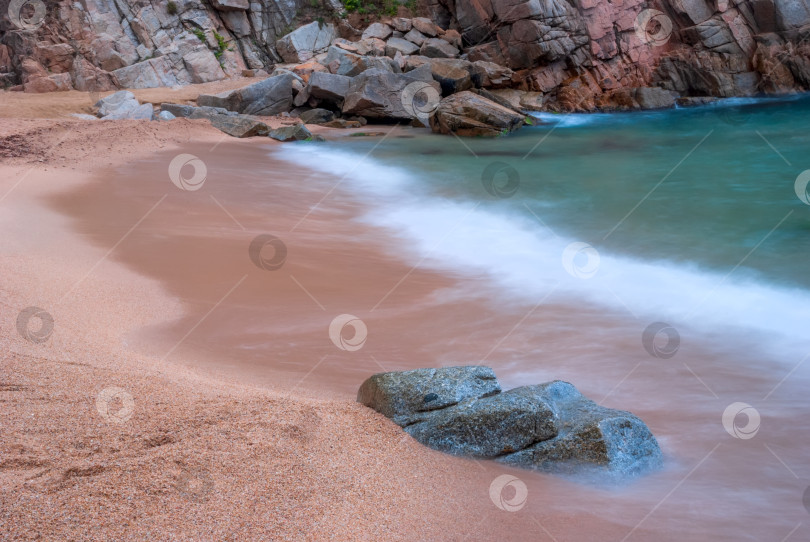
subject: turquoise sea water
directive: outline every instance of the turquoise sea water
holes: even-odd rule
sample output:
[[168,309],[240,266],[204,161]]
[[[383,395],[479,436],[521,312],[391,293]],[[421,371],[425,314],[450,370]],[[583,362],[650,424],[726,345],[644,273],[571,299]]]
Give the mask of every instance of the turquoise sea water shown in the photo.
[[797,96],[775,99],[734,99],[696,108],[615,114],[538,115],[537,125],[500,139],[461,139],[443,136],[393,134],[383,139],[350,138],[325,147],[301,146],[283,156],[342,176],[341,185],[371,205],[367,221],[400,234],[424,264],[462,273],[489,274],[496,285],[518,297],[537,295],[551,287],[570,298],[630,312],[638,320],[663,321],[713,332],[728,328],[745,333],[760,333],[790,358],[810,348],[803,334],[810,316],[810,207],[796,193],[797,176],[810,168],[810,97]]

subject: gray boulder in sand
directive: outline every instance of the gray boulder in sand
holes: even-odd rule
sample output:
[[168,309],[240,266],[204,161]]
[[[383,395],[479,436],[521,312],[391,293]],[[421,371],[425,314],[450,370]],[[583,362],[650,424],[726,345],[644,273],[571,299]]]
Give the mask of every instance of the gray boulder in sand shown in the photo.
[[199,106],[220,107],[228,110],[250,115],[270,116],[289,111],[292,105],[292,85],[293,77],[289,74],[274,76],[241,88],[232,90],[213,95],[199,95],[197,102]]
[[267,135],[271,138],[282,142],[293,141],[307,140],[313,137],[310,131],[302,124],[294,124],[296,125],[286,126],[271,130]]
[[135,107],[128,108],[120,107],[115,111],[103,117],[103,120],[154,120],[154,114],[153,105],[146,103],[148,104],[135,105]]
[[662,454],[655,438],[642,420],[628,412],[602,407],[585,397],[570,383],[559,381],[530,387],[537,398],[553,405],[559,418],[557,425],[560,432],[555,438],[536,443],[523,450],[501,457],[498,461],[513,465],[560,473],[575,474],[596,467],[606,469],[610,474],[630,477],[662,466]]
[[390,418],[418,441],[432,448],[455,455],[493,459],[511,465],[564,474],[598,473],[614,479],[639,475],[662,466],[662,454],[655,438],[643,422],[631,413],[603,407],[586,398],[571,384],[560,381],[516,388],[503,393],[492,369],[481,365],[375,374],[365,381],[359,389],[357,400]]
[[98,114],[100,117],[104,117],[122,108],[133,109],[139,104],[132,92],[126,90],[122,90],[100,99],[95,105],[98,109]]
[[271,131],[270,127],[259,118],[248,115],[212,115],[210,119],[211,124],[216,128],[233,137],[241,138],[268,135]]
[[217,115],[238,115],[236,113],[220,107],[194,106],[182,104],[161,103],[161,111],[170,113],[177,117],[196,119],[204,118],[209,119]]
[[299,115],[299,117],[304,124],[323,124],[331,121],[335,118],[335,114],[331,111],[320,108],[316,108],[304,112]]
[[407,425],[417,420],[420,413],[448,407],[469,399],[475,399],[500,393],[501,389],[493,370],[483,366],[461,366],[455,367],[417,369],[408,371],[382,373],[373,375],[362,384],[358,392],[357,401],[392,419],[399,425]]
[[483,458],[491,458],[521,450],[532,444],[557,436],[557,416],[549,404],[525,388],[517,388],[488,397],[466,400],[456,405],[415,415],[415,421],[403,429],[416,439],[431,448],[456,455]]

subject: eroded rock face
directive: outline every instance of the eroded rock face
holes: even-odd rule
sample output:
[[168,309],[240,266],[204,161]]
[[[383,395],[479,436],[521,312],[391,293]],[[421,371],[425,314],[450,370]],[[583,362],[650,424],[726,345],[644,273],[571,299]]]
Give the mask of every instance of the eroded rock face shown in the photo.
[[211,81],[239,75],[244,69],[261,69],[281,60],[276,51],[276,42],[302,6],[309,5],[308,0],[177,0],[177,13],[170,13],[165,0],[56,0],[50,3],[44,23],[36,31],[23,31],[13,26],[4,15],[0,35],[0,60],[9,59],[8,66],[0,66],[0,74],[17,73],[16,80],[21,80],[21,61],[30,59],[43,65],[49,72],[38,77],[42,82],[28,81],[30,90],[52,87],[51,80],[63,87],[68,77],[69,87],[85,91],[101,91],[124,87],[140,88],[163,85],[168,86]]
[[602,407],[585,397],[570,383],[558,381],[501,392],[493,371],[483,366],[467,366],[375,374],[363,383],[358,393],[358,401],[390,418],[418,441],[432,448],[455,455],[492,459],[515,466],[566,474],[597,473],[619,478],[636,476],[662,466],[662,455],[656,439],[639,418],[627,412]]

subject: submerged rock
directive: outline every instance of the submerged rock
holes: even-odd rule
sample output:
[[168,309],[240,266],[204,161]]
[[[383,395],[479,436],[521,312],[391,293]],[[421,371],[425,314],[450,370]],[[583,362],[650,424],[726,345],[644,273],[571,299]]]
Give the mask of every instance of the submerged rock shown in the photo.
[[468,457],[489,458],[515,466],[565,474],[576,474],[595,471],[616,478],[635,476],[662,466],[662,454],[655,438],[643,422],[631,413],[602,407],[585,397],[570,383],[559,381],[513,389],[503,393],[492,369],[482,366],[463,366],[376,374],[365,381],[359,389],[357,400],[391,419],[422,444],[447,453]]

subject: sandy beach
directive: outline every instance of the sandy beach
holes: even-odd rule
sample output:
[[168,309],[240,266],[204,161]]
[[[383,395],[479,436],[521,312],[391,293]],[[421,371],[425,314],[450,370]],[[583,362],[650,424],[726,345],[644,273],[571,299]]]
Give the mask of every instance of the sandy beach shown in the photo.
[[[215,146],[223,137],[203,121],[101,123],[72,120],[4,119],[2,127],[2,284],[0,294],[3,307],[1,385],[0,538],[10,540],[47,539],[356,540],[508,539],[513,515],[494,509],[488,493],[490,474],[474,462],[456,459],[422,447],[384,417],[349,400],[322,399],[285,385],[248,386],[234,378],[188,368],[179,354],[143,356],[128,346],[127,337],[139,329],[160,327],[184,315],[183,301],[156,282],[115,261],[116,242],[127,243],[124,232],[109,246],[93,244],[47,203],[54,198],[109,179],[108,172],[160,151],[178,152],[190,144]],[[16,323],[20,309],[31,306],[46,307],[54,322],[52,334],[41,344],[21,338]],[[504,521],[482,521],[492,508]],[[291,295],[290,308],[312,300]],[[256,145],[255,141],[227,142],[237,147]],[[522,540],[527,530],[510,531]],[[544,531],[537,523],[533,528],[537,537]],[[290,168],[277,163],[279,173]]]
[[[615,316],[596,309],[573,311],[553,296],[533,310],[492,300],[488,278],[439,273],[419,264],[394,232],[376,230],[355,219],[363,209],[339,179],[278,158],[286,146],[263,138],[232,140],[203,121],[78,121],[64,115],[81,111],[86,99],[70,93],[52,95],[1,94],[0,136],[0,288],[2,359],[0,374],[0,540],[553,540],[693,540],[710,529],[714,540],[800,535],[805,526],[790,531],[792,518],[804,512],[794,496],[798,486],[768,449],[725,442],[719,414],[756,376],[741,369],[731,375],[721,357],[702,345],[684,345],[684,359],[704,359],[700,375],[711,384],[723,381],[715,398],[683,366],[654,366]],[[374,372],[466,363],[489,363],[513,385],[524,383],[511,362],[539,343],[548,352],[535,362],[548,379],[569,379],[601,403],[637,412],[660,439],[666,458],[664,470],[622,487],[606,487],[445,455],[418,444],[390,420],[353,401],[358,385]],[[728,485],[741,465],[760,465],[758,485],[774,484],[789,519],[773,517],[762,503]],[[341,351],[328,337],[329,322],[339,313],[352,313],[369,324],[369,340],[360,352]],[[184,192],[171,183],[168,167],[179,153],[202,158],[207,169],[204,190]],[[259,234],[282,238],[287,250],[281,269],[260,268],[251,258],[250,244]],[[529,491],[525,503],[511,512],[489,491],[494,479],[504,474],[516,477]],[[770,426],[768,438],[788,466],[802,464],[789,429]],[[598,352],[581,341],[582,318],[600,324],[602,347]],[[786,419],[794,405],[776,395],[771,419]],[[20,327],[20,316],[47,312],[41,333],[36,322]],[[386,138],[409,137],[408,128],[381,127]],[[695,501],[709,492],[715,505],[696,510]],[[552,335],[543,329],[553,321],[571,331]],[[695,404],[712,413],[712,432]],[[623,363],[599,363],[614,351]],[[329,140],[352,132],[322,130]],[[741,512],[757,520],[748,526],[738,521]],[[167,100],[154,88],[150,100]],[[804,381],[787,381],[792,391]]]

